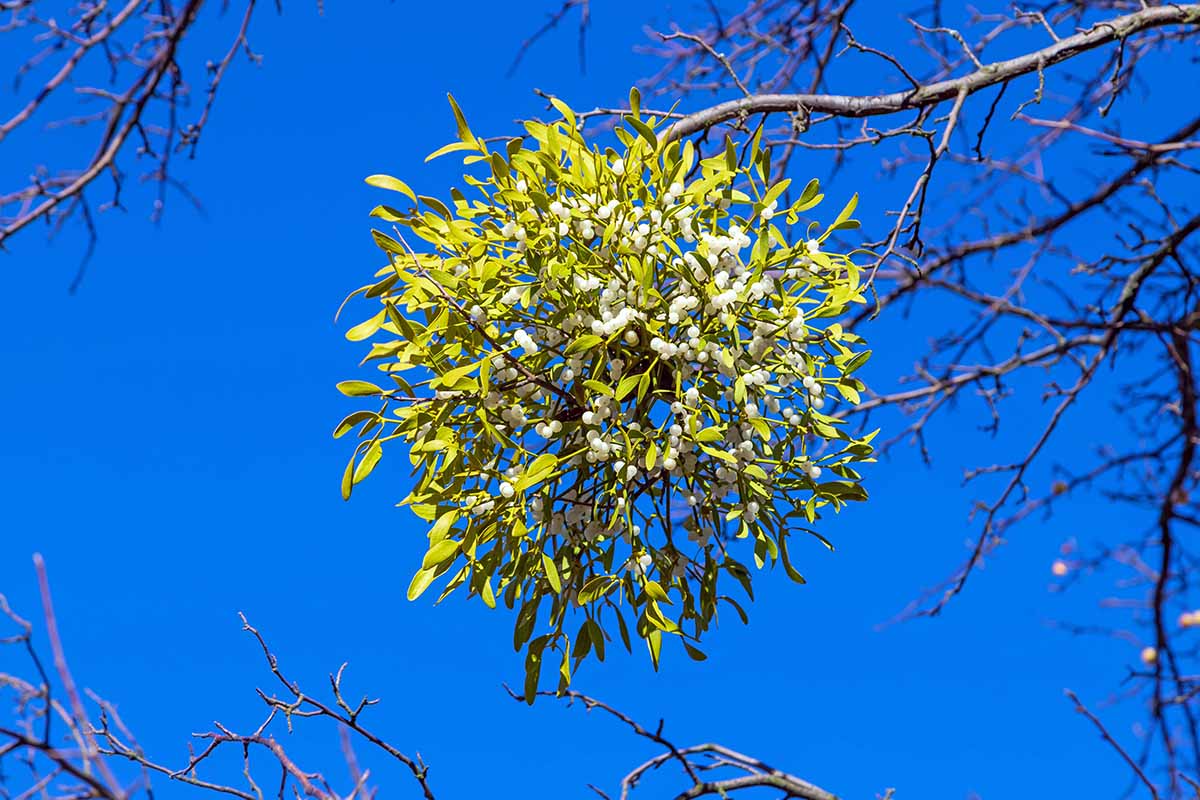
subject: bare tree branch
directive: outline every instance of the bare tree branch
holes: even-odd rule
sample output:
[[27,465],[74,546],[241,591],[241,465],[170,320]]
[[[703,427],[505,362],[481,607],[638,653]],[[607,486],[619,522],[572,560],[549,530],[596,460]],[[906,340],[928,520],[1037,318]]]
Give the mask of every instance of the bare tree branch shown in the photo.
[[965,94],[970,95],[983,89],[1054,65],[1101,46],[1153,28],[1177,24],[1193,26],[1200,25],[1200,4],[1172,4],[1145,8],[1140,11],[1113,19],[1033,52],[1014,58],[979,66],[975,71],[964,76],[926,84],[908,91],[872,96],[858,96],[811,94],[758,94],[722,103],[688,115],[671,126],[665,135],[668,140],[686,137],[730,120],[741,119],[760,113],[796,113],[802,109],[808,113],[824,113],[850,118],[885,115],[930,106]]

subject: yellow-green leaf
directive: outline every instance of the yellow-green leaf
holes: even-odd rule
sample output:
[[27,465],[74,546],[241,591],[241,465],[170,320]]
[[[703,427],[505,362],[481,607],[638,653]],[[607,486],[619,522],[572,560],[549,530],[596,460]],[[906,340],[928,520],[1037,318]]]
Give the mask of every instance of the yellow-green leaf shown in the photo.
[[382,311],[369,319],[351,328],[345,335],[349,341],[361,341],[368,338],[377,332],[387,319],[386,311]]
[[438,149],[426,156],[425,161],[428,162],[447,154],[458,151],[471,150],[473,151],[478,149],[474,143],[462,142],[461,141],[448,144]]
[[422,568],[427,570],[435,567],[450,559],[458,553],[461,543],[458,541],[450,539],[444,539],[433,544],[427,552],[423,560]]
[[655,601],[671,603],[667,593],[660,584],[652,580],[648,580],[644,585],[644,589],[647,595]]
[[470,130],[464,115],[461,109],[452,95],[448,93],[447,97],[455,118],[458,136],[465,143],[474,143],[474,137]]
[[374,396],[383,394],[384,390],[376,385],[367,381],[357,380],[342,381],[338,383],[336,388],[343,394],[350,397]]
[[407,592],[407,596],[410,601],[415,600],[428,588],[436,576],[436,569],[422,569],[416,573],[411,582]]
[[417,200],[416,196],[412,189],[405,183],[394,177],[383,174],[377,174],[366,177],[365,181],[368,185],[402,193],[408,197],[415,203]]
[[542,561],[546,576],[555,593],[561,593],[561,580],[553,560],[549,555],[542,553]]
[[382,449],[378,441],[371,443],[363,457],[354,472],[353,477],[353,483],[357,484],[366,478],[374,468],[380,459],[382,454]]
[[652,470],[657,460],[658,450],[656,442],[651,441],[645,453],[644,462],[645,468],[648,470]]
[[540,482],[553,472],[558,465],[558,456],[552,453],[543,453],[531,462],[516,482],[515,487],[518,491],[522,491]]
[[603,343],[603,338],[594,334],[586,334],[575,339],[567,348],[564,353],[568,356],[591,349]]

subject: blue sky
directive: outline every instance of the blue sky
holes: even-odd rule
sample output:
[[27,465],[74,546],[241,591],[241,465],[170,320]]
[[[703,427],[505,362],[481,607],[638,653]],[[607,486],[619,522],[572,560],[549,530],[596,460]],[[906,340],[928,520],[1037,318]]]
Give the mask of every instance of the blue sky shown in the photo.
[[[503,134],[519,116],[541,113],[533,86],[555,92],[579,107],[619,101],[652,63],[630,51],[665,4],[596,4],[586,76],[576,68],[573,29],[558,33],[534,49],[514,78],[503,77],[515,46],[556,3],[537,1],[515,10],[487,3],[328,3],[324,19],[300,2],[255,20],[253,43],[267,57],[261,69],[237,62],[195,163],[183,173],[207,209],[201,216],[177,200],[157,229],[146,222],[146,205],[104,218],[101,242],[81,292],[67,295],[83,241],[72,231],[47,247],[36,231],[18,238],[0,262],[0,355],[7,377],[0,407],[7,428],[0,454],[0,588],[28,617],[36,612],[31,552],[47,556],[70,660],[80,681],[117,703],[145,746],[165,760],[182,761],[187,735],[213,723],[248,727],[260,714],[252,689],[269,678],[235,614],[241,610],[268,636],[289,672],[315,691],[341,662],[350,661],[349,685],[383,699],[373,724],[403,749],[424,754],[440,797],[466,797],[499,783],[526,797],[587,797],[586,782],[609,787],[652,751],[611,722],[547,701],[531,709],[507,699],[500,682],[521,682],[521,658],[511,650],[511,617],[476,603],[407,601],[404,590],[425,546],[421,524],[393,503],[404,494],[405,470],[393,461],[343,503],[337,489],[349,445],[330,439],[333,424],[355,406],[332,387],[354,373],[361,351],[332,320],[339,302],[379,266],[366,212],[382,198],[361,179],[379,171],[399,176],[424,193],[437,193],[455,179],[453,158],[426,165],[423,156],[454,137],[445,94],[453,91],[477,131]],[[1070,638],[1045,626],[1049,618],[1093,618],[1094,598],[1049,594],[1049,565],[1063,540],[1098,527],[1126,532],[1145,524],[1096,498],[1076,502],[1050,521],[1030,520],[941,618],[877,629],[920,590],[944,576],[965,554],[971,493],[961,488],[961,470],[999,446],[976,432],[977,417],[962,414],[931,430],[932,470],[905,446],[870,471],[871,502],[826,523],[837,552],[809,546],[801,559],[809,585],[796,588],[780,573],[763,577],[748,629],[730,622],[712,638],[703,665],[671,650],[657,675],[640,652],[579,673],[576,686],[650,723],[661,717],[680,744],[715,740],[767,759],[847,797],[867,797],[895,785],[899,798],[984,796],[1114,794],[1128,773],[1061,694],[1069,686],[1090,702],[1108,697],[1137,653],[1127,643]],[[881,320],[871,372],[883,381],[913,358],[906,322]],[[320,764],[337,766],[336,732],[312,725],[295,746]],[[870,162],[831,183],[831,205],[881,180]],[[226,24],[212,20],[190,45],[193,60],[223,50]],[[411,791],[403,776],[366,753],[391,797]],[[1066,447],[1089,442],[1086,406],[1064,430]],[[1107,710],[1115,731],[1128,737],[1138,708]],[[39,156],[36,139],[12,140],[27,162]],[[804,177],[829,171],[815,160],[798,167]],[[160,782],[162,797],[186,791]]]

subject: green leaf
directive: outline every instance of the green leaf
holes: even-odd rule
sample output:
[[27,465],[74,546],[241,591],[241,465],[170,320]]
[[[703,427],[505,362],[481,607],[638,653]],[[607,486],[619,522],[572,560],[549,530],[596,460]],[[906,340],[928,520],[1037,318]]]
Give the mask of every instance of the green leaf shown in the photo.
[[727,572],[740,583],[750,599],[754,599],[751,580],[751,575],[748,569],[742,564],[727,556],[724,566]]
[[485,358],[480,362],[479,383],[480,392],[486,395],[490,389],[491,359]]
[[[756,129],[755,133],[751,140],[750,147],[750,153],[752,161],[758,160],[761,151],[760,146],[761,139],[765,125],[759,125]],[[763,174],[769,176],[769,169],[764,169],[760,175],[761,178]],[[764,203],[769,202],[764,200]]]
[[616,400],[623,400],[638,385],[641,375],[627,375],[620,380],[616,392]]
[[645,453],[644,460],[645,470],[652,470],[657,460],[658,450],[656,442],[652,441],[651,440]]
[[598,624],[593,619],[589,618],[584,622],[584,629],[590,642],[599,660],[604,662],[605,654],[605,634]]
[[425,162],[429,162],[442,156],[453,152],[469,150],[474,151],[478,149],[474,143],[462,142],[453,142],[438,149],[426,156]]
[[338,425],[333,432],[333,438],[339,438],[344,435],[360,423],[370,420],[378,420],[378,415],[374,412],[362,410],[353,412],[345,417]]
[[777,200],[783,193],[790,184],[791,179],[784,179],[771,187],[761,201],[763,207],[767,206],[773,201]]
[[470,130],[464,115],[461,109],[452,95],[448,93],[447,97],[456,121],[457,133],[462,142],[474,144],[474,137]]
[[542,556],[543,567],[547,578],[555,593],[561,593],[561,580],[557,569],[552,558],[544,552]]
[[349,461],[345,469],[341,483],[341,495],[344,500],[349,500],[352,492],[353,482],[353,476],[355,464],[355,459],[353,456]]
[[644,590],[649,597],[655,601],[671,603],[667,593],[660,584],[652,580],[648,580],[644,585]]
[[604,339],[598,335],[592,334],[586,334],[574,340],[567,348],[564,353],[568,356],[591,349],[603,343]]
[[848,360],[843,367],[843,375],[848,376],[863,366],[868,361],[873,351],[867,350],[858,353]]
[[400,180],[391,176],[383,174],[377,174],[366,177],[365,181],[368,185],[402,193],[408,197],[416,204],[417,198],[414,192],[407,184]]
[[553,472],[557,468],[559,460],[557,455],[552,453],[543,453],[536,458],[527,466],[524,472],[516,482],[514,486],[517,491],[523,491],[540,482]]
[[422,566],[423,570],[428,570],[436,567],[455,556],[459,551],[461,544],[458,540],[444,539],[433,544],[427,552],[423,560]]
[[631,115],[624,115],[623,120],[631,126],[638,134],[643,139],[649,144],[653,151],[657,151],[658,145],[658,141],[653,131],[650,127],[635,116]]
[[740,604],[732,598],[727,596],[721,596],[719,599],[724,601],[733,606],[743,624],[748,624],[749,620],[748,616]]
[[564,646],[560,663],[560,671],[559,691],[562,692],[570,685],[571,676],[569,642]]
[[589,603],[597,599],[607,592],[614,580],[613,576],[603,575],[597,575],[588,579],[584,584],[579,593],[578,598],[580,602],[584,604]]
[[847,225],[851,221],[850,217],[857,205],[858,199],[858,194],[854,193],[851,198],[827,231],[826,234],[830,232],[848,227],[857,227],[857,222],[852,225]]
[[530,642],[525,662],[525,674],[524,693],[527,704],[532,705],[536,699],[537,687],[539,682],[543,651],[549,637],[543,636],[537,638]]
[[649,389],[651,377],[649,370],[639,376],[637,398],[639,402],[641,401]]
[[797,201],[798,210],[805,210],[805,208],[798,208],[804,206],[818,196],[820,189],[820,183],[817,178],[813,178],[808,182]]
[[662,633],[658,628],[649,633],[646,639],[647,645],[650,652],[654,669],[657,671],[659,666],[662,642]]
[[701,446],[701,450],[706,453],[729,463],[737,464],[737,459],[726,451],[709,447],[702,444]]
[[[528,639],[536,622],[540,598],[536,597],[523,603],[517,617],[517,623],[514,629],[514,649],[519,649]],[[519,581],[509,582],[510,592],[514,586],[519,588]],[[546,637],[540,637],[543,641]],[[511,608],[511,601],[508,602]]]
[[787,547],[786,536],[782,535],[779,538],[779,548],[782,562],[789,577],[795,582],[801,584],[805,584],[806,580],[792,565]]
[[623,614],[617,614],[616,617],[618,624],[619,633],[627,652],[632,653],[631,639]]
[[[401,212],[389,206],[383,205],[378,205],[368,215],[389,222],[402,222],[406,220],[406,216]],[[376,295],[369,294],[365,296],[371,297]]]
[[375,396],[384,394],[384,390],[372,383],[360,380],[350,380],[339,382],[336,387],[341,393],[347,396],[352,397]]
[[447,388],[453,388],[460,380],[476,370],[479,365],[476,363],[469,364],[454,368],[439,376],[440,385]]
[[818,485],[817,489],[819,493],[845,500],[867,500],[867,495],[866,491],[860,484],[844,481],[830,481]]
[[614,390],[608,385],[599,381],[588,379],[583,382],[585,387],[601,394],[604,394],[610,397],[615,397]]
[[434,197],[426,196],[418,196],[419,201],[431,208],[436,213],[440,216],[448,220],[452,219],[453,215],[448,207],[438,199]]
[[387,235],[377,230],[372,230],[371,233],[376,245],[387,252],[400,255],[406,255],[406,251],[401,244]]
[[806,211],[820,204],[824,198],[824,194],[818,194],[810,200],[809,200],[796,206],[794,210],[798,213]]
[[575,639],[575,644],[572,652],[572,656],[577,659],[583,659],[587,655],[591,648],[591,633],[589,625],[590,620],[585,620],[579,629]]
[[679,627],[673,620],[662,614],[656,601],[650,600],[647,604],[644,611],[645,619],[657,629],[670,633],[679,633]]
[[413,452],[435,452],[447,449],[452,444],[451,440],[440,438],[432,438],[434,439],[422,440],[412,447]]
[[563,117],[570,128],[576,128],[576,118],[574,112],[566,103],[555,97],[551,97],[550,101],[553,106]]
[[763,468],[756,464],[752,463],[744,466],[743,470],[746,474],[764,481],[768,481],[769,479],[767,474]]
[[386,320],[386,311],[377,314],[365,321],[349,329],[345,335],[349,341],[363,341],[376,333]]
[[407,597],[410,601],[415,600],[420,597],[433,581],[436,576],[436,569],[422,569],[415,574],[408,588]]
[[811,427],[821,436],[827,439],[834,439],[841,438],[842,435],[840,430],[818,419],[811,419]]
[[353,483],[356,484],[362,481],[371,473],[381,457],[382,453],[382,449],[378,441],[371,443],[363,457],[354,472],[353,477]]
[[446,538],[448,532],[460,516],[458,510],[453,510],[446,512],[441,512],[438,516],[434,525],[428,533],[428,537],[431,543],[435,543]]

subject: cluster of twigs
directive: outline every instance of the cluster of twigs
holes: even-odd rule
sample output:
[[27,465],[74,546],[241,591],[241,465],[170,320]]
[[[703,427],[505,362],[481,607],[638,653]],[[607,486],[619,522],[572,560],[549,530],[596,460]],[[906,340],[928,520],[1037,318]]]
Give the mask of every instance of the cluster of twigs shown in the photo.
[[[127,800],[140,794],[153,798],[153,779],[163,778],[209,792],[250,800],[301,794],[322,800],[375,797],[368,770],[361,769],[352,745],[364,743],[406,767],[425,798],[432,799],[427,766],[418,755],[411,758],[363,725],[361,717],[377,700],[348,701],[343,690],[344,665],[330,677],[329,702],[302,691],[298,684],[284,675],[261,634],[243,618],[243,627],[257,642],[282,693],[255,690],[266,709],[262,722],[250,732],[239,733],[218,722],[212,731],[193,734],[186,759],[178,766],[168,766],[146,754],[111,702],[79,687],[67,663],[44,563],[35,556],[45,629],[52,660],[49,665],[35,646],[35,626],[17,614],[0,594],[0,613],[16,631],[0,639],[0,697],[12,705],[0,712],[0,798],[16,800],[39,797],[49,800]],[[286,740],[300,721],[318,718],[337,724],[342,744],[341,757],[349,771],[349,789],[339,792],[320,772],[305,770],[289,754]],[[17,651],[22,651],[27,667],[15,666]],[[260,758],[274,766],[261,767]]]
[[[242,734],[216,721],[212,730],[192,734],[186,758],[172,767],[145,752],[113,703],[80,686],[68,664],[44,561],[34,557],[50,660],[46,660],[35,643],[35,625],[18,615],[0,593],[0,619],[6,620],[9,630],[0,629],[0,705],[0,733],[0,799],[5,800],[131,800],[139,795],[153,799],[156,780],[169,780],[202,793],[252,800],[310,797],[319,800],[375,800],[380,790],[354,750],[357,743],[401,766],[412,776],[412,794],[435,800],[430,768],[419,754],[408,756],[362,722],[363,713],[380,701],[365,697],[351,702],[343,687],[346,664],[329,675],[328,700],[306,692],[284,672],[262,634],[242,617],[243,628],[254,640],[280,693],[255,689],[265,716],[253,730]],[[666,736],[663,719],[651,728],[606,703],[576,691],[562,693],[538,692],[606,715],[652,745],[656,753],[624,774],[615,794],[588,783],[588,788],[605,800],[628,800],[650,775],[674,766],[682,782],[672,793],[676,800],[750,795],[765,789],[777,797],[807,800],[838,800],[836,795],[796,775],[716,742],[682,746]],[[332,755],[347,771],[345,785],[339,789],[319,771],[305,769],[292,754],[301,724],[319,718],[338,726],[341,752]],[[1098,718],[1071,693],[1070,698],[1157,797],[1156,788]],[[511,697],[522,704],[526,698],[505,687]],[[894,790],[888,789],[877,797],[890,800]]]
[[[17,614],[0,594],[0,615],[14,632],[0,631],[0,702],[12,704],[0,709],[0,797],[4,800],[129,800],[139,795],[154,798],[154,780],[167,779],[206,793],[252,800],[305,796],[321,800],[374,800],[379,790],[354,750],[356,744],[369,746],[371,751],[403,766],[414,782],[413,792],[429,800],[435,799],[430,768],[419,754],[410,757],[366,726],[361,717],[378,699],[348,700],[343,687],[345,664],[329,677],[328,700],[306,692],[285,674],[261,633],[242,618],[243,627],[261,650],[279,692],[255,691],[266,710],[261,724],[242,734],[216,721],[211,731],[193,734],[186,759],[173,767],[154,759],[141,747],[113,704],[79,687],[68,665],[44,563],[34,557],[51,660],[48,664],[35,645],[35,626]],[[606,712],[662,752],[634,768],[620,781],[620,797],[625,800],[647,774],[673,764],[682,770],[685,781],[676,798],[724,797],[764,787],[783,792],[782,796],[815,800],[836,800],[834,795],[800,778],[714,742],[682,748],[664,736],[662,721],[652,731],[604,702],[570,691],[564,699]],[[306,769],[290,753],[296,750],[290,739],[300,734],[300,723],[319,718],[337,726],[342,747],[335,759],[346,767],[348,779],[340,790],[320,772]],[[590,787],[603,798],[611,796],[595,786]]]
[[[175,160],[194,158],[225,76],[240,53],[254,64],[261,59],[251,48],[247,34],[260,2],[245,0],[234,10],[229,0],[218,3],[201,0],[84,0],[55,9],[38,0],[0,0],[0,54],[16,60],[14,111],[0,113],[0,162],[25,172],[0,172],[0,180],[18,185],[0,185],[0,250],[18,233],[40,222],[54,235],[72,220],[79,220],[87,231],[88,246],[76,287],[98,236],[97,214],[123,208],[130,180],[154,187],[151,219],[159,219],[172,190],[197,207],[199,202],[176,172]],[[185,69],[181,47],[208,7],[229,18],[229,47],[214,59]],[[5,140],[18,135],[38,137],[39,162],[19,165],[3,157]]]
[[[1171,797],[1191,792],[1185,777],[1200,768],[1200,647],[1190,635],[1198,552],[1188,540],[1199,524],[1194,344],[1200,321],[1200,192],[1200,120],[1193,87],[1200,85],[1200,4],[1110,0],[1046,0],[1032,5],[986,4],[984,9],[938,0],[908,9],[886,4],[902,35],[880,44],[855,35],[856,20],[879,12],[879,4],[850,0],[713,0],[707,21],[649,33],[662,68],[643,82],[644,95],[663,97],[661,114],[673,118],[672,136],[694,136],[719,147],[723,130],[762,134],[775,148],[778,177],[794,172],[798,153],[815,152],[836,171],[869,160],[881,175],[869,197],[882,207],[867,262],[874,271],[876,299],[853,323],[907,319],[915,341],[927,343],[910,372],[896,376],[871,373],[877,393],[847,412],[869,425],[880,413],[899,412],[886,426],[927,459],[969,458],[970,454],[931,452],[926,433],[951,409],[981,415],[982,426],[1013,451],[1000,464],[963,463],[966,482],[982,493],[972,512],[972,542],[962,566],[916,599],[898,618],[938,615],[1021,520],[1050,513],[1086,490],[1128,507],[1141,527],[1097,531],[1054,564],[1063,589],[1096,572],[1117,569],[1116,592],[1104,605],[1125,614],[1105,625],[1064,628],[1120,636],[1138,644],[1124,693],[1144,697],[1153,723],[1132,760],[1146,785]],[[1062,446],[1064,419],[1094,414],[1092,452]],[[877,94],[845,94],[839,87],[876,74]],[[622,109],[596,107],[584,118],[601,121]]]

